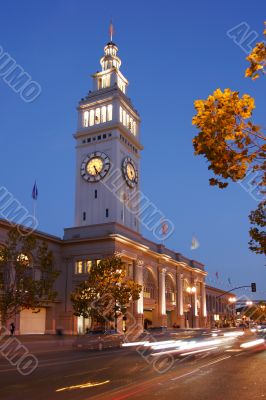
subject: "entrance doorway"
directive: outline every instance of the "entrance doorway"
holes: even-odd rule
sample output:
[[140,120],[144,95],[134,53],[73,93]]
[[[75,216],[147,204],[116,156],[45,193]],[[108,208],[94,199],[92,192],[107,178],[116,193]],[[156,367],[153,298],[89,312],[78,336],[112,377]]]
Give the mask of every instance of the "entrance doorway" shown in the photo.
[[148,329],[151,325],[152,326],[153,321],[152,316],[153,311],[151,310],[145,310],[144,308],[144,329]]
[[20,313],[20,334],[44,334],[45,332],[46,314],[46,310],[45,308],[41,308],[39,312],[34,312],[33,310],[29,309],[22,310]]

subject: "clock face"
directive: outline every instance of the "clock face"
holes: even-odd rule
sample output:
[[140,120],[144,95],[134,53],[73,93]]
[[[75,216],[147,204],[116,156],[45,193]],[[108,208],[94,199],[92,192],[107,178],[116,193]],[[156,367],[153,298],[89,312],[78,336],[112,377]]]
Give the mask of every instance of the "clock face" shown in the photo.
[[97,157],[93,157],[95,158],[91,158],[86,167],[87,173],[90,175],[95,176],[101,173],[102,170],[104,165],[103,160],[104,159]]
[[122,166],[123,175],[125,179],[128,186],[132,188],[136,186],[138,182],[138,172],[134,162],[130,157],[126,157],[123,161]]
[[88,182],[97,182],[104,178],[108,172],[110,168],[110,160],[108,156],[104,153],[100,152],[95,152],[88,155],[83,161],[81,165],[81,177]]

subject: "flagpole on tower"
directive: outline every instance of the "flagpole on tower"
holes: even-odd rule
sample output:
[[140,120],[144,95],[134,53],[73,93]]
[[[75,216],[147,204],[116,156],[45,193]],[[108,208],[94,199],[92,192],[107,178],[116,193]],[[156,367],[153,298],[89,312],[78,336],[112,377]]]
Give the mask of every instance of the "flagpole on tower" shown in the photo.
[[112,43],[114,31],[114,27],[111,19],[109,27],[110,43],[111,41]]
[[32,190],[33,207],[33,214],[35,221],[36,219],[36,212],[37,204],[38,192],[38,188],[36,183],[36,179]]

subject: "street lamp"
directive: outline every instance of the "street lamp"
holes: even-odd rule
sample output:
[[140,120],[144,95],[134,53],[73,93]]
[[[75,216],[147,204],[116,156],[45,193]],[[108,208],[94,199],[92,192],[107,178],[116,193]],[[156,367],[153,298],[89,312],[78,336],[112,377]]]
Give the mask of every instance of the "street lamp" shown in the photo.
[[228,300],[231,306],[231,324],[233,320],[233,325],[235,324],[234,311],[234,303],[236,303],[236,297],[229,297],[229,299]]
[[234,297],[229,297],[228,301],[232,304],[236,302],[236,298]]
[[187,287],[187,292],[191,294],[195,293],[196,291],[196,287],[192,286],[194,287]]

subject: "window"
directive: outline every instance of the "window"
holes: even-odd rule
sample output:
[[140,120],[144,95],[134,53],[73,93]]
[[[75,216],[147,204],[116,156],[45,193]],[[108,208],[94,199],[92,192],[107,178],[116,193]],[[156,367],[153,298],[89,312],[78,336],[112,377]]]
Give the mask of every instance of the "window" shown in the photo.
[[107,113],[106,106],[103,106],[101,110],[101,122],[104,123],[106,122],[106,115]]
[[84,111],[83,116],[83,126],[85,127],[92,126],[96,124],[105,123],[112,120],[112,111],[113,107],[112,104],[108,104],[110,105],[99,107],[95,108],[97,109],[92,109],[89,111]]
[[99,259],[95,260],[96,265],[98,266],[101,261],[102,260]]
[[84,120],[83,121],[84,127],[88,127],[89,119],[89,111],[85,111],[84,114]]
[[120,122],[130,130],[130,132],[136,135],[136,122],[120,105]]
[[109,216],[109,209],[107,207],[105,214],[106,218],[110,217]]
[[91,110],[89,116],[89,125],[91,126],[95,125],[94,124],[95,113],[94,110]]
[[100,119],[101,109],[99,108],[98,107],[95,111],[95,124],[99,124],[100,123]]
[[85,266],[84,271],[86,273],[90,273],[90,272],[92,265],[92,261],[90,260],[86,260],[84,263],[84,268]]
[[97,199],[97,190],[95,190],[94,193],[94,198]]
[[83,261],[76,261],[75,264],[75,274],[82,274],[83,272]]
[[123,110],[123,125],[127,126],[126,125],[126,112],[127,111]]
[[[100,78],[99,77],[98,84],[98,89],[100,89],[105,88],[110,86],[110,76],[109,74],[104,76]],[[107,66],[105,63],[105,67]],[[105,69],[107,69],[106,67]]]
[[90,260],[79,260],[75,262],[75,274],[86,274],[90,272],[92,265],[92,261]]
[[100,135],[96,138],[99,140],[101,140],[101,135]]
[[106,134],[103,134],[103,139],[106,139]]
[[86,219],[86,212],[83,212],[83,221],[87,220]]
[[136,123],[137,122],[133,121],[133,133],[136,137]]
[[99,78],[98,83],[98,89],[101,89],[102,87],[102,78]]
[[107,120],[110,121],[112,120],[112,105],[111,104],[107,106]]
[[91,138],[87,138],[87,143],[90,143],[91,142]]

